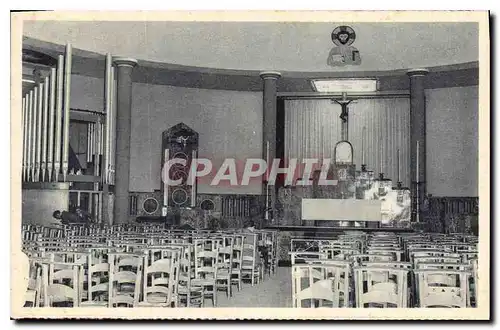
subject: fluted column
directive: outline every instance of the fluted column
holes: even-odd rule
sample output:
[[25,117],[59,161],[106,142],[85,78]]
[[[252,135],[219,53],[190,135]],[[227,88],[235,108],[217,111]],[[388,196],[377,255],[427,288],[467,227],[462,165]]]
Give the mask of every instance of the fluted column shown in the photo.
[[113,62],[116,67],[117,83],[117,95],[116,126],[115,171],[115,199],[113,216],[115,224],[126,222],[128,217],[130,161],[131,116],[132,96],[132,75],[134,67],[137,65],[137,61],[129,58],[114,57]]
[[407,72],[410,80],[410,153],[411,157],[410,164],[411,181],[413,186],[413,196],[414,200],[413,209],[413,221],[420,220],[420,212],[423,200],[426,193],[426,116],[425,93],[426,76],[429,71],[425,69],[414,69]]
[[[263,80],[263,159],[268,162],[268,169],[271,166],[273,161],[276,156],[276,134],[277,112],[277,80],[281,77],[280,73],[272,71],[263,72],[259,75]],[[266,208],[270,211],[266,213],[266,220],[270,221],[273,217],[275,219],[276,193],[276,185],[267,187],[264,183],[263,189],[263,193],[268,195]]]

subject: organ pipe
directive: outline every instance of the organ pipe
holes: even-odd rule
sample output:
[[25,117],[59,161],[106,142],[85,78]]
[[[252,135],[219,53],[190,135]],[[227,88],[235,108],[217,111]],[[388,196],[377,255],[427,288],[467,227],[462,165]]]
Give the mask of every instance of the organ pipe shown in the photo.
[[26,177],[27,175],[26,181],[30,181],[31,179],[31,174],[32,162],[31,164],[32,158],[32,130],[33,108],[33,90],[31,90],[28,95],[28,99],[27,120],[26,128],[27,126],[27,148],[26,146],[27,154],[27,160]]
[[103,124],[101,120],[100,125],[101,138],[100,141],[100,148],[99,153],[101,156],[101,158],[103,158],[104,152],[104,139],[105,133],[104,122]]
[[94,146],[95,140],[94,136],[95,132],[95,128],[94,123],[90,123],[89,125],[90,129],[89,144],[90,145],[89,148],[91,162],[95,165],[94,152]]
[[58,59],[57,74],[57,85],[56,108],[55,131],[55,142],[54,161],[55,181],[58,181],[59,174],[62,167],[61,160],[61,155],[62,119],[62,109],[63,87],[63,67],[64,59],[63,55],[59,55]]
[[103,172],[104,183],[109,184],[110,182],[110,161],[111,157],[110,153],[111,135],[111,102],[113,85],[112,76],[112,58],[110,52],[106,56],[105,78],[104,85],[105,90],[104,93],[104,103],[105,121],[104,125],[105,127],[105,131],[103,157],[104,162],[103,167],[104,174]]
[[38,86],[34,88],[33,97],[33,111],[32,136],[33,134],[32,143],[32,147],[33,151],[32,156],[32,165],[33,163],[31,174],[33,183],[38,181],[37,175],[39,171],[37,171],[39,159],[38,150],[37,145],[38,147],[38,110],[39,112],[38,103],[38,91],[39,89]]
[[88,164],[89,163],[92,161],[91,144],[91,126],[89,123],[87,126],[87,156],[86,160]]
[[27,116],[27,110],[26,112],[27,106],[27,96],[24,96],[22,102],[22,130],[23,134],[22,157],[22,180],[26,182],[26,136],[27,132],[26,128]]
[[64,105],[63,128],[63,138],[62,149],[63,165],[62,163],[63,171],[63,181],[66,181],[66,177],[68,172],[69,140],[69,134],[70,112],[70,101],[71,81],[72,59],[72,49],[70,44],[66,44],[66,48],[64,64]]
[[49,134],[48,139],[48,154],[47,161],[48,181],[52,181],[53,168],[54,154],[53,156],[54,148],[54,136],[55,104],[56,82],[56,69],[52,67],[50,75],[50,92],[49,115],[49,124],[48,130]]
[[101,128],[100,117],[97,122],[94,126],[94,137],[95,141],[94,146],[94,153],[95,157],[94,166],[94,175],[96,176],[100,175],[99,171],[100,161],[100,149],[101,137],[100,126]]
[[48,122],[48,113],[49,83],[49,77],[47,76],[43,85],[44,86],[43,93],[43,107],[42,114],[43,112],[42,121],[42,140],[43,138],[42,144],[42,148],[41,159],[42,163],[41,165],[42,177],[42,181],[45,181],[47,166],[47,154]]
[[36,160],[35,177],[36,181],[40,181],[41,164],[42,160],[41,156],[42,142],[42,131],[43,109],[43,102],[44,84],[40,82],[38,89],[37,115],[37,132],[36,155]]
[[109,100],[110,112],[107,116],[110,124],[110,128],[109,159],[109,176],[110,174],[109,184],[114,184],[115,168],[115,160],[116,138],[116,116],[115,97],[116,93],[115,80],[114,78],[115,74],[115,69],[112,65],[111,69],[110,98]]

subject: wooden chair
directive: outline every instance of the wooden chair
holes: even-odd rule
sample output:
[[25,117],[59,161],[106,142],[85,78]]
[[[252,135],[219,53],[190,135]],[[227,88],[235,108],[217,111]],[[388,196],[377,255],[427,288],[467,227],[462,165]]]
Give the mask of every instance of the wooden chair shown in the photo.
[[135,254],[119,253],[110,253],[108,257],[110,269],[108,291],[108,307],[119,307],[123,305],[127,307],[135,307],[138,305],[141,288],[143,256]]
[[[208,242],[204,240],[197,240],[194,247],[195,251],[195,278],[191,280],[191,285],[203,287],[203,300],[207,296],[211,297],[213,306],[215,307],[217,303],[217,290],[216,277],[218,270],[218,250],[213,242]],[[204,250],[208,247],[212,248],[214,250]]]
[[236,285],[239,292],[242,287],[242,274],[243,252],[244,236],[240,235],[234,235],[233,252],[232,260],[231,277],[231,285]]
[[398,262],[402,261],[403,255],[406,252],[398,248],[388,247],[376,247],[378,248],[372,247],[368,247],[365,252],[366,254],[383,255],[387,255],[392,256],[392,261],[398,261]]
[[249,278],[252,286],[259,283],[261,279],[262,268],[261,261],[258,249],[257,240],[257,235],[255,234],[245,233],[244,235],[243,250],[242,265],[241,269],[242,279]]
[[[138,305],[142,307],[175,307],[179,304],[177,303],[178,291],[178,281],[180,261],[180,250],[150,249],[144,259],[143,292],[143,300]],[[158,252],[159,256],[154,255]]]
[[44,304],[45,307],[79,307],[81,297],[79,291],[80,287],[79,282],[79,268],[82,265],[56,262],[51,262],[49,263],[42,264],[42,273]]
[[471,271],[449,270],[420,269],[414,271],[417,280],[418,288],[418,306],[422,308],[435,307],[466,308],[468,304],[468,298],[469,293],[468,282],[468,278],[471,274]]
[[409,271],[408,269],[392,267],[365,267],[354,267],[355,281],[355,285],[356,307],[360,308],[373,307],[391,307],[406,308],[408,305],[408,277]]
[[30,266],[28,283],[27,290],[25,294],[25,303],[24,307],[39,307],[40,305],[42,286],[42,266],[38,263],[30,260]]
[[91,253],[88,258],[88,265],[87,276],[86,276],[88,285],[87,289],[88,293],[88,299],[80,304],[83,307],[88,307],[92,306],[97,307],[104,307],[108,306],[108,302],[110,267],[108,262],[103,262],[102,256],[94,257],[95,253]]
[[306,261],[315,260],[324,260],[328,259],[327,256],[327,252],[320,252],[294,251],[296,252],[291,252],[289,253],[291,260],[291,262],[292,266],[296,264],[302,263],[306,263]]
[[298,308],[307,307],[311,308],[320,307],[327,307],[336,308],[349,306],[348,289],[349,268],[348,264],[344,265],[336,264],[323,264],[319,261],[313,265],[292,265],[292,300],[294,308]]
[[203,285],[196,286],[191,282],[195,277],[194,252],[194,246],[191,244],[184,244],[180,260],[178,291],[179,298],[178,300],[180,304],[184,304],[186,307],[197,306],[204,307],[203,290]]
[[227,297],[232,296],[231,286],[232,270],[233,263],[232,261],[233,257],[234,237],[230,236],[223,236],[220,240],[218,251],[217,270],[216,277],[216,281],[217,289],[222,288],[226,290]]

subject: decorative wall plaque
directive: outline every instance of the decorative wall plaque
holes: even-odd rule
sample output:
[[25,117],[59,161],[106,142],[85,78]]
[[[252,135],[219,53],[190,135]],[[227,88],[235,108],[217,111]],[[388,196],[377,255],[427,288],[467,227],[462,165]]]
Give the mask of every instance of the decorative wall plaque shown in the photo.
[[327,60],[327,64],[334,67],[350,65],[361,65],[361,59],[360,54],[357,48],[351,46],[356,39],[356,33],[351,27],[347,26],[339,26],[332,31],[331,38],[335,45],[330,52]]

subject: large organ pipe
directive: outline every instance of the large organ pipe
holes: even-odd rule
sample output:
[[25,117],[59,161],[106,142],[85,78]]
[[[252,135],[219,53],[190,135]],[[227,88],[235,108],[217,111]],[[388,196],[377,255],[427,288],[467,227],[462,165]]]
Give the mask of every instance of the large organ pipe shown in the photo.
[[100,119],[99,117],[97,123],[95,123],[94,128],[95,145],[94,152],[95,157],[94,166],[94,175],[96,176],[100,175],[99,171],[100,163],[100,146],[101,134],[100,130],[101,126]]
[[94,146],[95,140],[94,136],[95,132],[95,127],[94,123],[91,123],[89,124],[90,128],[90,149],[90,158],[93,165],[95,168],[94,150]]
[[66,181],[66,177],[68,172],[69,140],[70,109],[70,99],[71,81],[72,59],[72,49],[70,44],[66,44],[66,48],[64,64],[64,97],[63,136],[62,150],[63,164],[63,181]]
[[37,163],[35,178],[38,182],[40,179],[41,168],[42,160],[42,141],[43,137],[42,136],[43,130],[42,132],[43,118],[43,106],[44,84],[40,82],[38,92],[38,99],[37,122],[37,149],[36,153]]
[[43,94],[43,108],[42,113],[43,111],[42,122],[42,148],[41,159],[42,181],[45,181],[47,160],[47,150],[48,128],[48,109],[49,87],[49,78],[48,75],[45,79]]
[[113,85],[112,76],[112,59],[111,54],[107,53],[106,58],[105,77],[104,86],[105,89],[104,94],[105,129],[103,158],[104,162],[103,167],[104,174],[103,172],[104,183],[109,184],[110,157],[111,129],[111,102]]
[[55,140],[54,144],[55,146],[54,157],[54,161],[55,181],[59,181],[59,175],[61,167],[61,155],[62,117],[62,109],[63,87],[63,67],[64,59],[63,55],[59,55],[58,59],[57,76],[57,86],[56,107],[55,130]]
[[109,146],[110,148],[109,153],[110,183],[114,185],[115,181],[115,161],[116,139],[116,112],[115,101],[116,91],[115,78],[114,80],[115,74],[115,69],[112,65],[111,70],[111,89],[110,94],[111,92],[110,103],[110,113],[109,117],[110,127],[110,141]]
[[54,145],[54,126],[55,104],[56,82],[56,69],[52,67],[50,77],[50,92],[49,115],[49,121],[48,134],[49,132],[48,141],[48,153],[47,162],[48,180],[52,181],[53,168],[53,164],[54,158],[53,159]]
[[32,180],[37,183],[38,177],[39,171],[38,173],[39,160],[40,156],[38,143],[40,134],[38,129],[40,124],[39,119],[39,110],[40,112],[38,98],[39,92],[39,88],[38,86],[34,88],[34,96],[33,107],[34,111],[33,120],[33,162],[34,165],[32,169]]
[[92,161],[91,146],[91,125],[89,124],[87,124],[87,156],[86,160],[88,164],[89,163]]
[[33,108],[33,90],[31,90],[28,95],[28,98],[27,121],[26,125],[27,129],[27,148],[26,146],[27,154],[27,160],[26,177],[27,175],[26,181],[30,181],[31,170],[32,166],[32,131]]
[[101,120],[100,123],[100,133],[101,131],[100,148],[99,153],[101,156],[101,158],[103,158],[104,152],[104,143],[105,129],[104,124]]
[[26,113],[27,105],[27,96],[24,96],[22,100],[22,130],[23,134],[22,155],[22,181],[25,181],[26,159],[26,135],[27,131],[26,131],[27,111]]

